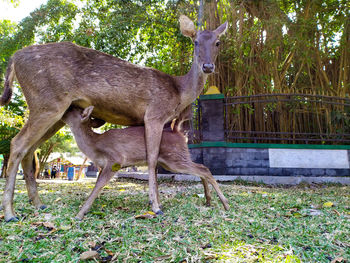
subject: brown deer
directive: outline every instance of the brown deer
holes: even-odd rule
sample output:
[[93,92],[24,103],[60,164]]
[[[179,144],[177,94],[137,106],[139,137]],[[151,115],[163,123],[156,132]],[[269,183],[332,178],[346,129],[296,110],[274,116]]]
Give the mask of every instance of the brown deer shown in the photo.
[[[57,132],[65,124],[60,120],[71,104],[83,108],[94,106],[92,116],[109,122],[129,126],[144,125],[149,175],[149,197],[154,213],[161,213],[155,171],[164,124],[173,120],[187,107],[195,100],[202,91],[208,75],[214,72],[214,62],[219,51],[219,37],[227,30],[227,22],[223,24],[213,31],[196,31],[193,23],[187,16],[180,16],[180,28],[183,34],[194,41],[194,54],[192,67],[185,76],[172,76],[151,68],[139,66],[98,51],[78,46],[72,43],[64,42],[30,46],[16,52],[10,60],[6,75],[5,88],[0,101],[0,106],[10,102],[12,81],[16,78],[22,89],[30,112],[27,122],[11,143],[11,151],[6,172],[7,178],[3,198],[5,221],[16,220],[13,208],[13,198],[16,174],[20,161],[27,168],[33,159],[33,153],[38,145]],[[42,205],[38,195],[33,174],[28,172],[25,176],[28,187],[28,193],[37,208]]]
[[[81,151],[95,163],[101,170],[94,188],[92,192],[76,217],[80,221],[88,211],[100,191],[110,180],[117,171],[122,168],[134,165],[146,164],[145,130],[144,126],[138,126],[121,129],[112,129],[102,134],[95,133],[90,127],[94,127],[94,121],[90,117],[94,107],[90,106],[84,110],[73,106],[65,114],[62,119],[70,128],[74,135],[77,144]],[[192,163],[185,136],[180,131],[163,131],[157,162],[166,169],[175,172],[197,175],[202,179],[206,200],[206,204],[210,206],[211,198],[208,181],[216,191],[225,209],[228,210],[228,203],[208,168],[203,165]]]

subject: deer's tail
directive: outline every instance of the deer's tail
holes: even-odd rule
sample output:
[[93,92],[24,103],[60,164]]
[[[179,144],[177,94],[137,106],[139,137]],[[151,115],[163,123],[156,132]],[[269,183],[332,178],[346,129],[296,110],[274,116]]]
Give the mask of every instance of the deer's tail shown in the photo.
[[6,73],[4,89],[2,96],[0,98],[0,106],[2,106],[7,104],[10,102],[12,94],[12,86],[15,76],[14,63],[12,59],[10,58],[8,65],[7,71]]

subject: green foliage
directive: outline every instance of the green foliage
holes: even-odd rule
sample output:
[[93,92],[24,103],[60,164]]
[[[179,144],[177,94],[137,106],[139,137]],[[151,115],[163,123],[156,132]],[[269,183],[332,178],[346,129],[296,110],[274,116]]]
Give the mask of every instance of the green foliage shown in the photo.
[[10,150],[10,142],[13,137],[18,133],[24,122],[24,118],[20,115],[16,115],[13,111],[7,110],[1,106],[0,111],[0,154],[9,154]]
[[[229,21],[228,33],[222,39],[221,50],[216,67],[218,72],[209,78],[209,85],[215,85],[227,96],[269,93],[295,93],[318,94],[343,97],[349,96],[350,92],[349,54],[350,46],[349,36],[350,32],[349,15],[346,0],[308,1],[275,0],[263,1],[245,1],[220,0],[216,1],[201,1],[204,5],[203,23],[212,29],[224,21]],[[37,9],[17,25],[9,21],[0,21],[0,77],[4,73],[10,56],[17,50],[34,43],[69,41],[99,50],[135,63],[153,67],[167,73],[177,75],[186,73],[192,61],[192,41],[182,35],[178,26],[178,16],[184,13],[197,22],[198,1],[168,0],[135,1],[91,0],[72,1],[50,0],[46,4]],[[11,103],[6,109],[24,117],[25,104],[19,90],[15,95]],[[274,125],[284,131],[282,120]],[[237,121],[244,123],[244,116],[237,116]],[[107,125],[103,129],[111,127]]]

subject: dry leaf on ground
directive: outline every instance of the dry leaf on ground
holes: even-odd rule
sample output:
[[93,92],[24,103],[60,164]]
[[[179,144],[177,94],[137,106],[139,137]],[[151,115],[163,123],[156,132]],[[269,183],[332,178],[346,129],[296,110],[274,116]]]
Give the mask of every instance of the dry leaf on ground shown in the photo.
[[324,209],[325,208],[333,207],[334,206],[333,202],[325,202],[323,205]]
[[343,263],[347,262],[346,259],[345,259],[342,257],[338,257],[334,259],[330,262],[333,263]]
[[80,260],[85,260],[94,258],[98,256],[99,255],[97,251],[85,251],[87,252],[83,252],[80,256]]
[[155,218],[157,216],[154,212],[150,211],[148,211],[140,215],[136,215],[135,218],[136,219],[148,219]]

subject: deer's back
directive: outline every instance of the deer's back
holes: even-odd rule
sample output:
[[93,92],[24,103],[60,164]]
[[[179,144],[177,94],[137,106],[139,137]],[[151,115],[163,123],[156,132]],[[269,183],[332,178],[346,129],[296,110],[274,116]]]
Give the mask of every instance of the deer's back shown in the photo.
[[83,108],[91,105],[95,106],[93,116],[112,123],[127,125],[138,125],[143,124],[143,119],[146,108],[152,106],[157,107],[162,106],[164,110],[177,108],[180,98],[179,90],[175,78],[152,68],[142,67],[101,52],[92,49],[81,47],[69,42],[61,42],[27,47],[15,53],[14,57],[16,76],[21,85],[28,104],[29,108],[40,102],[36,97],[38,95],[45,96],[48,100],[52,100],[65,102],[70,101],[74,104]]

